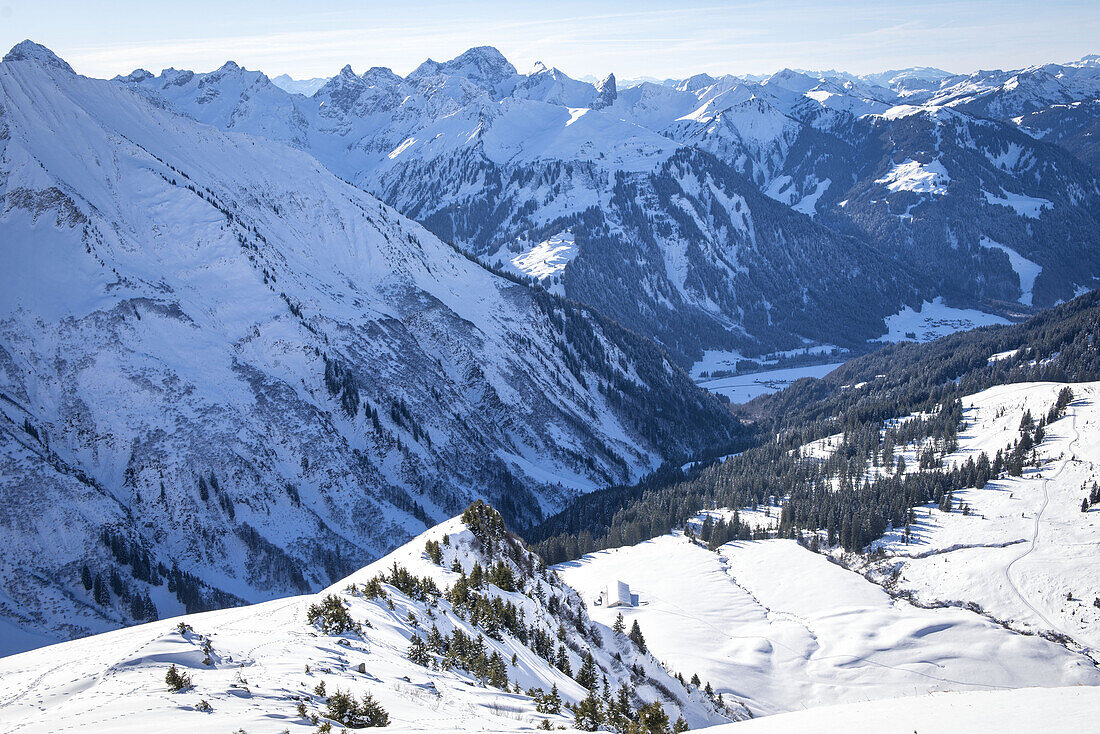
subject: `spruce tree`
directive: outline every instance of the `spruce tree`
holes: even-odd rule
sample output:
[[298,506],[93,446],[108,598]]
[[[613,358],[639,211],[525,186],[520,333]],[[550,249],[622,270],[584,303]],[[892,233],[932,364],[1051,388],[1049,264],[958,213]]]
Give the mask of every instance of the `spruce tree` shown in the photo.
[[628,636],[631,641],[636,645],[641,652],[646,653],[647,649],[644,637],[640,629],[637,619],[635,619],[632,624],[630,632]]
[[577,673],[576,680],[582,687],[591,691],[595,691],[597,684],[597,675],[595,663],[592,655],[589,651],[586,655],[582,664]]

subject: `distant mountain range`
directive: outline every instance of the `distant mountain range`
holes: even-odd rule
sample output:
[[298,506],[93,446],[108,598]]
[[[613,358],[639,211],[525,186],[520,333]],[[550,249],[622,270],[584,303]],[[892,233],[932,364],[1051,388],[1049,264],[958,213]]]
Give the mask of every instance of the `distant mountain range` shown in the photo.
[[[699,360],[707,349],[750,355],[820,343],[854,347],[886,333],[883,318],[942,296],[950,306],[973,307],[1014,318],[1092,287],[1099,272],[1097,153],[1089,135],[1100,90],[1100,65],[1094,56],[1069,64],[959,75],[925,67],[867,75],[785,70],[766,77],[699,76],[622,87],[613,75],[593,84],[541,64],[521,75],[497,50],[482,46],[446,62],[427,61],[404,78],[377,66],[358,75],[348,66],[309,97],[289,94],[262,74],[230,63],[211,73],[137,71],[115,80],[208,125],[267,137],[309,152],[329,168],[483,261],[542,279],[548,287],[656,340],[685,368]],[[556,250],[557,266],[546,268],[544,243],[564,235],[572,244]]]

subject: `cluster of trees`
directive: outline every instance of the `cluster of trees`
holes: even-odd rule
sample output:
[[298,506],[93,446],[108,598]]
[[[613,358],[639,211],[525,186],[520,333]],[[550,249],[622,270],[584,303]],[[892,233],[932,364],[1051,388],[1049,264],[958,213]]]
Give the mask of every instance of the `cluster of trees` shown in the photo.
[[1100,504],[1100,484],[1094,481],[1090,493],[1082,500],[1082,512],[1088,512],[1092,505]]
[[[728,523],[723,516],[715,522],[710,514],[706,515],[698,533],[697,540],[712,550],[734,540],[749,540],[764,537],[764,531],[760,528],[754,528],[748,524],[741,522],[739,512],[735,510]],[[688,524],[685,528],[685,534],[692,539],[695,535],[692,525]]]
[[338,689],[333,693],[327,696],[325,717],[347,728],[354,729],[389,726],[390,721],[388,712],[369,694],[358,700],[348,693],[343,692]]
[[307,609],[307,622],[318,626],[325,635],[337,635],[350,632],[358,634],[362,631],[361,625],[352,618],[344,601],[338,595],[330,594],[324,597],[320,603],[312,604]]
[[[128,612],[134,622],[150,621],[159,618],[158,611],[148,592],[132,581],[138,581],[153,587],[165,585],[185,607],[187,614],[245,604],[243,600],[231,594],[211,587],[197,577],[180,569],[174,565],[170,568],[155,558],[147,548],[131,539],[121,531],[106,527],[100,531],[99,540],[118,564],[107,571],[105,580],[103,572],[94,571],[85,564],[81,570],[81,583],[98,605],[108,606],[115,597],[121,602],[121,611]],[[129,579],[123,577],[119,567],[128,572]],[[216,479],[211,473],[211,479],[216,490]]]
[[505,690],[509,688],[508,668],[503,656],[496,650],[490,650],[481,634],[473,637],[456,628],[449,635],[442,635],[434,624],[424,639],[418,634],[413,635],[407,654],[409,660],[420,665],[442,670],[459,669],[468,672],[484,684]]
[[689,727],[682,716],[672,723],[659,701],[644,703],[636,708],[631,705],[636,696],[628,684],[623,683],[614,694],[604,677],[602,691],[598,685],[593,685],[588,696],[574,705],[566,704],[567,709],[571,710],[574,716],[574,728],[583,731],[607,730],[621,734],[677,734],[687,731]]

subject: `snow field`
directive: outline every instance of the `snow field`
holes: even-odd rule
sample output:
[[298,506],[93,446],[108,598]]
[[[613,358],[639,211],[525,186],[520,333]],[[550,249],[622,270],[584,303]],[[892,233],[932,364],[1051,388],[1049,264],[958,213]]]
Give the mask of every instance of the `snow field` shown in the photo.
[[[509,681],[525,689],[557,687],[564,701],[578,702],[589,692],[506,632],[496,641],[455,613],[445,599],[432,608],[386,585],[388,599],[370,599],[348,592],[349,584],[363,584],[397,564],[416,575],[432,578],[442,590],[460,577],[450,566],[456,560],[468,572],[476,559],[488,563],[467,527],[457,517],[432,528],[400,548],[315,596],[303,596],[155,622],[0,658],[0,730],[26,732],[92,731],[125,734],[155,730],[168,733],[216,730],[313,732],[317,728],[296,710],[304,702],[308,714],[325,713],[324,699],[313,691],[322,681],[329,696],[339,689],[358,697],[369,693],[389,712],[393,731],[528,731],[545,718],[557,725],[570,725],[572,716],[540,714],[527,696],[481,685],[467,672],[435,670],[412,663],[406,656],[411,637],[436,624],[443,635],[459,629],[472,638],[483,636],[489,652],[498,651],[506,662]],[[647,678],[634,679],[638,695],[649,701],[659,697],[650,679],[673,691],[678,685],[652,656],[635,655],[625,638],[601,627],[602,644],[591,649],[601,666],[610,671],[612,687],[631,677],[630,664],[638,664]],[[327,594],[337,594],[347,605],[352,618],[364,626],[363,634],[326,635],[306,621],[307,608]],[[675,703],[663,701],[673,720],[681,712],[694,728],[728,722],[697,694]],[[528,624],[540,620],[551,633],[559,623],[542,605],[522,593],[494,591],[523,609]],[[172,663],[191,678],[192,687],[170,693],[163,678]],[[546,583],[542,593],[564,605],[581,604],[567,587]],[[432,564],[424,550],[426,540],[443,541],[443,565]],[[576,672],[582,658],[570,649],[570,666]],[[204,642],[212,644],[211,665],[205,664]],[[202,700],[210,704],[210,712],[196,709]],[[182,633],[176,626],[182,621],[191,627]],[[571,648],[576,632],[566,641]]]
[[[896,314],[886,318],[887,332],[878,341],[897,342],[914,340],[923,343],[955,332],[968,330],[982,326],[1009,323],[1004,318],[973,309],[961,309],[948,306],[938,297],[931,302],[925,301],[917,312],[908,306]],[[909,336],[910,333],[915,335],[915,339]]]
[[807,377],[821,378],[841,365],[842,363],[824,364],[758,372],[744,375],[699,381],[700,386],[712,392],[727,395],[732,403],[745,403],[760,395],[778,392],[797,380]]
[[1080,686],[1060,688],[1032,688],[1002,691],[939,692],[921,696],[822,707],[712,728],[707,734],[787,734],[794,731],[803,734],[836,734],[873,731],[877,734],[906,734],[933,732],[940,734],[973,734],[977,732],[996,732],[1000,734],[1029,734],[1049,730],[1056,721],[1058,731],[1090,731],[1096,724],[1095,712],[1100,703],[1100,688]]
[[[897,589],[912,591],[920,601],[975,602],[990,615],[1028,631],[1057,631],[1096,653],[1100,648],[1100,609],[1092,605],[1100,590],[1100,506],[1081,513],[1081,502],[1095,481],[1100,481],[1100,383],[1071,383],[1075,398],[1063,418],[1051,424],[1037,451],[1044,464],[1038,469],[1026,469],[1023,476],[992,480],[982,489],[971,488],[955,494],[956,505],[963,501],[971,508],[968,516],[956,510],[946,514],[931,506],[917,509],[908,546],[899,531],[890,532],[876,544],[891,556],[878,569],[882,572],[898,570]],[[1023,411],[1030,410],[1036,420],[1048,411],[1064,383],[1022,383],[995,387],[964,399],[966,428],[959,435],[959,450],[947,458],[947,463],[960,463],[983,451],[991,457],[1016,439]]]
[[[743,702],[757,716],[835,703],[892,698],[946,690],[996,690],[1029,686],[1100,685],[1100,674],[1088,660],[1044,639],[1017,635],[973,613],[958,608],[922,609],[892,598],[877,585],[787,540],[732,542],[713,554],[675,533],[631,547],[599,552],[558,567],[561,576],[589,602],[590,615],[608,625],[621,610],[628,623],[637,618],[651,651],[687,679],[695,672],[727,697]],[[639,597],[640,606],[619,610],[590,606],[599,591],[615,580],[624,580]]]

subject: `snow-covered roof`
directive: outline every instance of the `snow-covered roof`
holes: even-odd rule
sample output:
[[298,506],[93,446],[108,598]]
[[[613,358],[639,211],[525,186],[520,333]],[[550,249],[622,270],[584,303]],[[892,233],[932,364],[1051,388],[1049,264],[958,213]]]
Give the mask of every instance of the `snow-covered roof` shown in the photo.
[[620,581],[615,581],[611,588],[614,589],[614,593],[609,597],[607,606],[611,607],[616,606],[633,606],[630,589],[627,583]]

